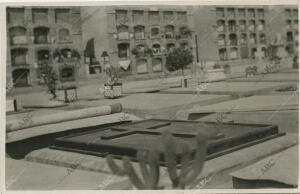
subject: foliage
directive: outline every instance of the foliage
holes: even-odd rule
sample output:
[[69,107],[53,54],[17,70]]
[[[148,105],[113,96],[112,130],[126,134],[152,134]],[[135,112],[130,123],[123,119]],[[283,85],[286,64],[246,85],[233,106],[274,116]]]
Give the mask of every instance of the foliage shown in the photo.
[[[196,179],[201,172],[203,168],[205,160],[206,154],[206,141],[208,136],[201,134],[196,135],[197,146],[195,154],[191,150],[188,145],[181,143],[176,142],[174,137],[166,130],[162,135],[162,142],[164,150],[163,154],[165,163],[169,177],[172,183],[172,187],[175,189],[184,189],[186,186],[195,184]],[[114,161],[111,156],[107,156],[107,161],[110,168],[113,173],[120,176],[127,175],[134,186],[139,189],[160,189],[159,182],[160,173],[159,168],[159,152],[155,150],[139,150],[136,155],[139,165],[140,169],[143,179],[139,178],[135,170],[130,162],[130,160],[127,156],[123,156],[123,168],[118,166]],[[180,172],[177,168],[178,164],[180,164]]]
[[56,89],[58,82],[57,84],[58,79],[58,75],[57,74],[50,65],[46,63],[40,67],[41,69],[42,78],[47,87],[49,93],[50,92],[53,96],[53,98],[56,98]]
[[193,62],[193,55],[191,51],[192,50],[180,48],[174,48],[172,51],[167,54],[166,61],[166,66],[169,72],[170,71],[176,71],[181,69],[182,71],[182,76],[184,73],[184,68],[188,67],[186,66]]
[[265,67],[265,72],[267,73],[271,73],[276,71],[277,70],[278,70],[281,58],[281,57],[278,56],[277,53],[279,46],[277,45],[269,44],[266,50],[266,58],[268,62],[267,63]]
[[[65,61],[63,60],[67,57],[65,56],[64,55],[64,54],[61,49],[56,48],[53,52],[53,58],[55,59],[57,58],[59,62]],[[70,49],[71,51],[71,58],[75,59],[80,60],[81,56],[79,52],[80,51],[78,51],[75,49]]]
[[107,85],[111,86],[120,84],[119,79],[119,68],[117,67],[115,67],[111,65],[107,67],[106,66],[105,70],[104,70],[107,76],[106,85]]
[[153,52],[151,48],[146,47],[145,46],[143,50],[139,48],[133,48],[131,51],[131,53],[137,57],[137,58],[140,57],[144,56],[148,56],[152,57],[153,56]]

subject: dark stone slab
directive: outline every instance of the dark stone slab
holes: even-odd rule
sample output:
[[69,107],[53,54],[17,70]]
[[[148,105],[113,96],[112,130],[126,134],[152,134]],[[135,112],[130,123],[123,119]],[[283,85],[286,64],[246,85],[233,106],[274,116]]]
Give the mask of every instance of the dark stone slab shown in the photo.
[[[162,131],[168,130],[175,138],[177,140],[187,145],[194,151],[196,147],[196,142],[195,138],[198,133],[209,135],[212,134],[218,134],[208,139],[207,155],[207,159],[211,159],[251,145],[253,145],[285,134],[278,132],[278,126],[257,124],[242,124],[238,123],[232,124],[223,124],[211,122],[188,121],[151,119],[127,124],[118,125],[113,127],[101,128],[91,131],[59,138],[56,139],[55,144],[51,148],[64,150],[88,154],[102,156],[109,154],[115,155],[117,157],[124,155],[134,157],[138,149],[157,149],[161,154],[161,159],[163,162],[163,148],[161,138]],[[178,156],[180,153],[180,149],[178,149]]]

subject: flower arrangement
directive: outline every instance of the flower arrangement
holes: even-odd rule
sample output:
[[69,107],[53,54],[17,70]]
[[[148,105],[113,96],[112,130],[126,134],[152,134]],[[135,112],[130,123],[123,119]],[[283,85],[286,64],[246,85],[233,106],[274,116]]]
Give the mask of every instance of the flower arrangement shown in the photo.
[[119,79],[119,69],[120,68],[109,65],[106,69],[105,67],[105,72],[107,76],[106,83],[105,81],[104,88],[104,96],[108,98],[113,98],[122,96],[122,84]]
[[121,83],[119,81],[119,68],[115,67],[110,65],[109,67],[105,68],[105,72],[107,76],[106,82],[105,85],[110,86],[116,85],[120,85]]

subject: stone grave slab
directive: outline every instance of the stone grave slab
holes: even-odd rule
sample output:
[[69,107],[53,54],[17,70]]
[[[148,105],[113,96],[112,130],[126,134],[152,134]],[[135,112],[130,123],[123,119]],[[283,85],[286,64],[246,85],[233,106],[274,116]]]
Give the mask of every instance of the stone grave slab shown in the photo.
[[[251,124],[256,123],[261,123],[273,125],[277,125],[278,126],[280,131],[282,132],[291,133],[298,133],[299,127],[299,117],[298,110],[283,110],[279,111],[263,111],[241,112],[236,112],[228,113],[224,115],[224,122],[228,122],[247,123]],[[220,113],[216,113],[206,116],[202,117],[197,121],[212,121],[210,122],[216,121],[220,117]]]
[[[249,146],[283,135],[285,133],[280,133],[277,126],[258,124],[241,124],[237,123],[233,124],[225,124],[219,125],[213,122],[184,121],[174,120],[150,119],[127,124],[104,128],[100,128],[95,130],[68,136],[56,139],[54,145],[50,148],[99,156],[106,156],[108,153],[118,157],[126,155],[134,158],[137,151],[137,149],[157,149],[161,154],[161,159],[163,163],[163,147],[161,141],[161,134],[167,130],[180,142],[187,144],[195,152],[196,144],[195,138],[198,133],[207,134],[218,134],[208,139],[207,159],[211,159],[237,150]],[[180,149],[178,149],[178,158],[180,154]]]
[[199,85],[201,86],[195,86],[187,88],[171,88],[167,90],[162,91],[162,93],[177,94],[217,94],[222,95],[245,96],[249,96],[253,95],[266,93],[270,91],[296,85],[296,83],[294,82],[266,82],[258,81],[256,82],[225,82],[203,83]]

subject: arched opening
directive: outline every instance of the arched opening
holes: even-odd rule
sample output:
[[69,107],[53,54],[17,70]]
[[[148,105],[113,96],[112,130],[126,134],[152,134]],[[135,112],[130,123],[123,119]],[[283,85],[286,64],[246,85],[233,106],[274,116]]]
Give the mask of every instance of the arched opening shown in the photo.
[[144,44],[140,44],[136,46],[137,50],[138,53],[141,54],[145,54],[146,46]]
[[134,35],[135,39],[144,39],[145,37],[145,27],[140,25],[141,26],[135,26],[134,29]]
[[62,57],[65,58],[72,58],[72,53],[71,49],[67,48],[62,49],[60,50],[61,52]]
[[120,43],[118,46],[118,54],[119,58],[124,58],[129,57],[129,44],[127,43]]
[[158,38],[159,36],[159,27],[154,27],[152,28],[151,29],[151,37],[154,38]]
[[235,34],[230,34],[229,37],[229,41],[230,45],[237,45],[237,35]]
[[162,71],[162,59],[160,58],[153,58],[152,63],[152,67],[154,72],[157,72]]
[[252,48],[251,51],[251,57],[254,58],[256,57],[257,48]]
[[42,67],[48,64],[49,64],[50,56],[50,51],[46,49],[40,49],[42,50],[38,50],[36,54],[37,54],[36,56],[38,65],[37,72],[37,76],[40,77],[42,73]]
[[236,21],[234,20],[230,20],[228,23],[228,29],[231,33],[232,32],[236,31]]
[[248,9],[248,15],[247,13],[248,17],[255,17],[255,10],[253,8],[249,8],[251,9]]
[[121,40],[125,40],[129,39],[129,31],[128,26],[124,25],[119,26],[117,27],[118,39]]
[[16,48],[11,50],[11,56],[12,66],[27,65],[28,63],[28,49],[26,48]]
[[239,8],[238,11],[238,16],[241,17],[245,17],[246,15],[245,9],[243,8]]
[[225,21],[223,20],[218,20],[217,23],[217,31],[220,32],[224,32],[225,30]]
[[263,54],[263,58],[265,58],[267,55],[267,49],[264,47],[262,47],[261,50]]
[[26,32],[27,32],[26,28],[22,27],[13,27],[9,29],[9,31],[10,41],[11,45],[23,44],[27,44],[27,39]]
[[70,67],[65,67],[61,69],[60,74],[61,81],[65,82],[68,81],[74,81],[75,79],[74,68]]
[[258,30],[261,31],[263,31],[265,28],[265,21],[263,20],[259,20]]
[[226,48],[222,48],[220,49],[219,50],[219,56],[220,60],[227,60],[227,53]]
[[240,36],[240,44],[243,45],[247,44],[247,34],[246,33],[242,33]]
[[298,20],[294,20],[293,28],[296,30],[298,29]]
[[287,32],[286,34],[286,38],[287,42],[289,42],[293,41],[293,33],[291,32]]
[[45,27],[38,27],[34,29],[34,43],[37,44],[45,44],[50,42],[49,39],[49,28]]
[[230,51],[230,59],[237,59],[238,57],[238,49],[234,47],[235,48],[231,48]]
[[21,87],[28,86],[29,84],[29,69],[21,68],[23,69],[17,69],[12,72],[13,82],[15,87]]
[[190,33],[187,27],[183,26],[184,27],[180,27],[179,31],[180,33],[180,37],[183,38],[188,38],[190,34]]
[[161,52],[161,48],[160,44],[153,44],[152,47],[153,54],[160,54]]
[[266,38],[265,34],[260,34],[260,43],[262,44],[266,44]]
[[229,8],[228,7],[227,12],[228,17],[235,17],[235,9],[233,8]]
[[256,26],[255,21],[256,20],[250,20],[249,23],[249,31],[255,31],[256,29],[255,24]]
[[169,25],[165,27],[165,38],[168,39],[174,38],[174,26],[170,25]]
[[60,28],[58,35],[59,33],[59,42],[69,42],[70,40],[70,33],[68,29],[64,28],[62,28],[61,30]]
[[292,21],[290,20],[286,20],[286,29],[288,30],[292,29]]
[[147,73],[148,69],[147,71],[147,60],[145,59],[137,59],[136,64],[137,69],[137,73]]
[[248,58],[248,47],[244,46],[245,47],[241,47],[240,50],[240,54],[242,59],[244,59]]
[[250,34],[249,43],[254,44],[256,44],[256,34],[254,33],[252,33]]
[[244,20],[240,20],[239,23],[239,30],[242,31],[246,31],[246,21]]
[[37,53],[37,58],[38,62],[48,62],[50,58],[50,51],[46,49],[41,49],[43,50],[38,50]]
[[218,34],[218,45],[221,46],[225,45],[226,44],[225,35],[224,34],[220,34],[219,36]]
[[171,52],[175,47],[175,44],[173,43],[168,43],[166,49],[167,47],[167,52]]

